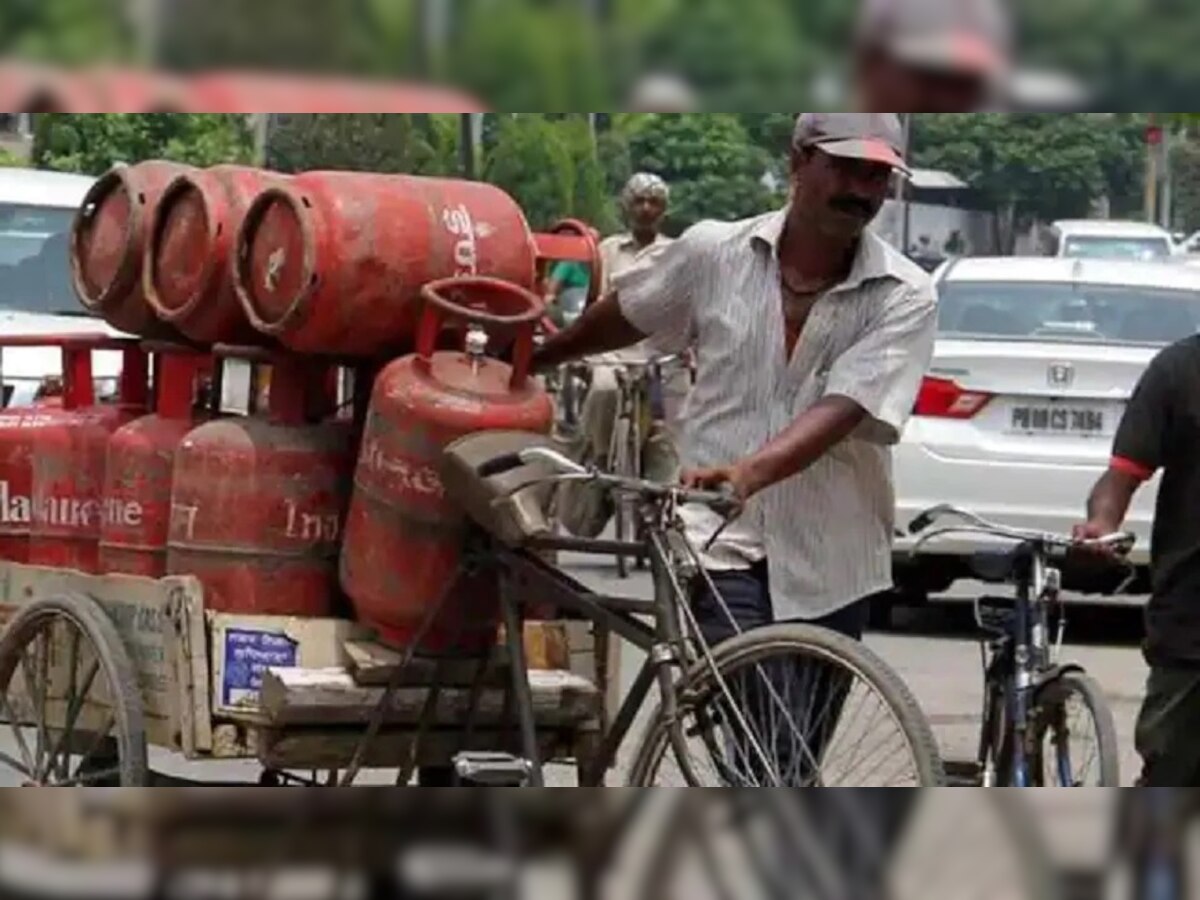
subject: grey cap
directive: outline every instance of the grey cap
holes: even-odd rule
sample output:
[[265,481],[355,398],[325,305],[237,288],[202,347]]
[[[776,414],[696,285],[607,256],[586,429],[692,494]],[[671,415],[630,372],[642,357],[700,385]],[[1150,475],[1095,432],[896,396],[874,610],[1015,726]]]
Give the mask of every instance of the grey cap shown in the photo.
[[898,60],[918,66],[979,75],[991,79],[1000,78],[1008,72],[1012,50],[1012,18],[1004,0],[865,0],[858,23],[857,38],[860,45],[881,48]]
[[797,120],[793,137],[793,147],[798,148],[815,147],[830,155],[885,164],[906,174],[911,174],[904,158],[904,133],[900,118],[895,113],[802,113]]

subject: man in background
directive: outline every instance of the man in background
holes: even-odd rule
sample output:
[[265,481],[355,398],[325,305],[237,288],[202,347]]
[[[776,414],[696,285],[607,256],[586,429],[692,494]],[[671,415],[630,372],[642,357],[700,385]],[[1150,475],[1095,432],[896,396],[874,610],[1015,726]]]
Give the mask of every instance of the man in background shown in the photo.
[[[604,240],[601,244],[603,295],[610,291],[615,280],[635,270],[653,266],[673,242],[661,232],[669,205],[670,189],[660,177],[649,172],[633,175],[622,192],[621,203],[629,231]],[[647,343],[622,351],[590,358],[591,382],[580,415],[580,433],[573,451],[579,462],[606,467],[620,400],[618,372],[622,367],[643,365],[661,354]],[[668,423],[674,419],[686,393],[689,379],[685,368],[679,366],[664,374],[665,384],[656,397],[655,423],[643,443],[641,465],[646,477],[670,482],[678,476],[678,460]],[[614,513],[609,495],[588,485],[566,485],[559,496],[559,519],[567,530],[580,537],[595,538],[601,534]]]

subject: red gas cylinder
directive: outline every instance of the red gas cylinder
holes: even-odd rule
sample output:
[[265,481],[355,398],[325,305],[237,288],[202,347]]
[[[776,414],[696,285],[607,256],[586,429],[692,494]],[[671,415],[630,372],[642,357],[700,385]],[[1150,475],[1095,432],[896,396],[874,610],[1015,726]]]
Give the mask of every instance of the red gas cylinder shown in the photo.
[[198,376],[208,358],[176,348],[159,347],[155,362],[156,411],[127,424],[112,434],[108,444],[100,539],[100,565],[103,572],[159,578],[167,573],[167,544],[171,513],[172,482],[176,451],[186,435],[195,428],[194,413]]
[[239,236],[235,279],[240,299],[253,326],[297,352],[368,356],[410,347],[416,330],[421,286],[431,281],[456,275],[486,275],[531,288],[535,278],[535,253],[529,227],[518,204],[504,192],[489,184],[398,175],[318,172],[297,176],[291,184],[265,191],[248,210]]
[[[63,412],[64,402],[72,408],[90,406],[92,402],[92,381],[75,379],[71,381],[70,397],[55,396],[37,400],[33,407],[11,407],[0,410],[0,560],[28,564],[30,533],[32,521],[33,443],[36,430],[59,422]],[[0,348],[23,346],[62,347],[67,339],[63,336],[8,335],[0,338]],[[70,350],[70,355],[88,354],[89,350]],[[75,364],[72,360],[63,370],[70,372]],[[64,347],[64,357],[69,356]]]
[[249,204],[267,187],[285,182],[285,176],[257,169],[235,166],[219,166],[178,176],[166,188],[156,210],[146,252],[144,279],[145,296],[158,315],[192,340],[202,343],[260,343],[262,337],[249,325],[232,283],[234,240]]
[[34,430],[31,444],[32,466],[32,523],[30,531],[29,563],[94,573],[99,571],[99,539],[108,437],[131,419],[145,414],[149,375],[147,356],[138,346],[123,342],[123,359],[117,404],[94,406],[90,350],[95,346],[110,347],[117,342],[91,341],[65,345],[63,406],[47,424]]
[[[208,610],[267,615],[328,616],[333,612],[337,593],[337,557],[353,464],[351,424],[326,420],[334,405],[313,400],[327,388],[326,368],[295,358],[273,358],[268,416],[223,419],[200,426],[185,437],[176,453],[168,550],[168,573],[194,575],[204,584]],[[253,351],[217,349],[221,352],[249,356]]]
[[[448,501],[439,473],[444,448],[459,437],[481,430],[498,429],[549,433],[553,417],[551,399],[529,375],[534,330],[544,311],[541,301],[529,291],[494,279],[460,278],[433,283],[424,290],[425,310],[420,326],[417,353],[388,365],[376,380],[365,426],[341,560],[341,584],[354,603],[359,619],[376,629],[384,641],[405,648],[416,642],[421,653],[432,655],[481,652],[495,642],[498,608],[495,584],[457,581],[466,521],[456,506]],[[470,322],[467,352],[433,352],[444,316]],[[516,336],[513,366],[484,356],[488,334],[505,340]],[[446,597],[429,630],[420,633],[430,610]]]
[[190,167],[168,162],[150,161],[131,166],[118,165],[100,178],[89,191],[75,220],[71,241],[71,261],[74,286],[81,303],[115,327],[129,334],[166,337],[176,332],[162,321],[147,303],[142,282],[142,269],[147,233],[153,213],[166,187],[174,178],[194,170]]

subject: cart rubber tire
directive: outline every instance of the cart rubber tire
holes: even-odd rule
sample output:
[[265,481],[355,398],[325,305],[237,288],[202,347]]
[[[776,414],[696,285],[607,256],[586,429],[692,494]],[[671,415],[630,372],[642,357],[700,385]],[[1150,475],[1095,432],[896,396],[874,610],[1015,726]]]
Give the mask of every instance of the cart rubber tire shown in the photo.
[[118,747],[121,787],[146,787],[149,782],[148,751],[141,695],[132,663],[116,628],[98,603],[85,595],[70,593],[36,601],[20,609],[9,621],[0,635],[0,690],[6,693],[21,659],[22,651],[40,633],[42,626],[58,619],[69,621],[93,647],[100,667],[99,675],[104,678],[116,702],[114,727]]
[[[831,657],[869,683],[888,705],[910,745],[921,787],[940,787],[947,783],[938,743],[928,720],[907,685],[883,660],[861,643],[823,628],[800,624],[782,624],[756,629],[724,642],[711,651],[718,670],[723,673],[728,669],[768,658],[774,653],[809,649]],[[647,787],[653,769],[662,755],[674,753],[660,706],[654,713],[630,770],[629,787]],[[693,668],[688,680],[694,692],[703,696],[712,676],[709,666],[702,660]],[[687,707],[681,703],[680,715],[685,714]]]

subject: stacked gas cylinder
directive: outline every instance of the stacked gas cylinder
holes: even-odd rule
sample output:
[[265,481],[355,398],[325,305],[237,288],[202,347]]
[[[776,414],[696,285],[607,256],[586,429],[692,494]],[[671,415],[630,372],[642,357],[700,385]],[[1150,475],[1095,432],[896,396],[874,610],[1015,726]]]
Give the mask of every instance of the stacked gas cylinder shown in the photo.
[[[78,215],[72,237],[72,271],[80,301],[130,338],[52,336],[1,341],[60,345],[65,362],[62,405],[0,412],[0,558],[98,573],[196,576],[203,584],[209,610],[287,616],[339,616],[346,600],[358,618],[395,646],[411,645],[432,604],[444,602],[442,616],[422,631],[421,652],[454,654],[495,640],[495,587],[457,578],[466,521],[448,501],[439,475],[442,449],[463,434],[491,428],[546,432],[553,421],[551,402],[528,371],[542,304],[532,290],[546,256],[596,261],[595,241],[585,227],[577,237],[533,235],[518,204],[500,190],[482,183],[370,174],[318,172],[289,176],[231,165],[200,170],[161,161],[114,169],[98,181]],[[217,384],[233,360],[270,375],[265,402],[245,415],[227,415],[200,396],[206,376]],[[124,355],[118,403],[98,404],[92,392],[91,353],[115,348]],[[511,364],[487,353],[489,338],[506,351]]]

